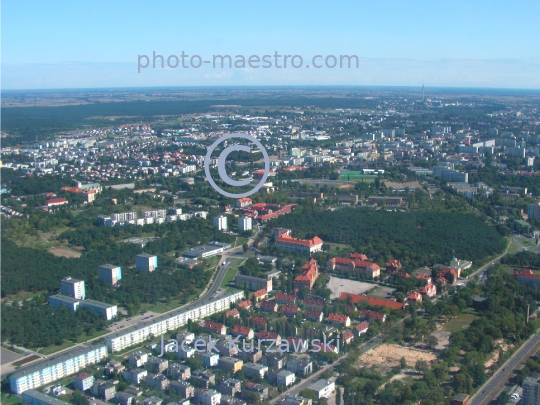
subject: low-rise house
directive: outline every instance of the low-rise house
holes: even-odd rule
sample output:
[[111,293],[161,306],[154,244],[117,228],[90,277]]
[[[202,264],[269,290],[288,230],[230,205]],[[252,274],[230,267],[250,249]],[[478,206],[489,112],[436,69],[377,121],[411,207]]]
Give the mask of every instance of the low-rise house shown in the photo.
[[284,399],[284,400],[280,402],[280,405],[312,405],[312,401],[310,398],[306,398],[299,395],[295,395],[287,394]]
[[168,369],[167,370],[167,377],[171,378],[174,380],[188,380],[191,376],[191,369],[187,366],[183,364],[173,363],[174,364],[170,364]]
[[[247,310],[251,309],[253,305],[252,301],[248,299],[249,300],[245,300],[237,304],[237,306],[238,308]],[[260,290],[263,291],[265,290]]]
[[169,381],[165,375],[161,374],[156,374],[158,375],[151,375],[146,378],[146,384],[147,382],[149,388],[153,390],[163,390],[167,389],[169,385]]
[[241,397],[244,399],[248,399],[250,393],[254,393],[258,395],[260,401],[262,401],[268,398],[268,387],[265,386],[261,384],[256,384],[252,382],[247,382],[244,386],[244,387],[241,393]]
[[367,333],[369,327],[369,323],[365,321],[353,327],[353,333],[358,337],[365,333]]
[[277,342],[275,344],[276,348],[280,344],[281,340],[281,336],[278,334],[270,332],[265,331],[261,331],[257,333],[257,338],[261,340],[263,339],[265,340]]
[[348,330],[346,330],[345,332],[344,330],[342,337],[342,341],[344,344],[348,344],[354,339],[354,335],[352,331]]
[[247,402],[238,398],[237,398],[222,394],[220,402],[220,405],[247,405]]
[[129,393],[125,392],[117,392],[112,401],[120,405],[134,405],[135,403],[135,396]]
[[371,321],[376,321],[378,320],[382,322],[385,322],[386,318],[386,314],[384,314],[379,312],[368,310],[364,310],[362,311],[361,312],[361,316],[366,319],[373,320]]
[[218,362],[218,368],[225,371],[232,373],[236,373],[236,372],[241,370],[243,366],[243,361],[239,359],[231,357],[220,357],[219,361]]
[[289,305],[283,305],[281,309],[286,316],[294,316],[299,312],[299,308],[297,306]]
[[320,379],[307,388],[314,393],[317,399],[324,398],[328,398],[335,390],[335,383],[331,381],[323,379]]
[[106,375],[111,375],[115,373],[120,373],[126,369],[126,367],[121,363],[115,360],[110,360],[106,365],[104,369],[104,371]]
[[204,328],[205,332],[210,333],[215,333],[219,335],[225,335],[226,333],[226,328],[223,324],[210,321],[206,321],[204,325]]
[[296,297],[293,295],[288,294],[280,292],[277,292],[275,296],[275,302],[279,304],[281,304],[294,305],[296,301]]
[[236,308],[233,309],[229,311],[224,315],[228,318],[231,317],[235,318],[239,318],[240,317],[240,313],[238,309]]
[[92,388],[94,381],[94,377],[91,375],[87,373],[79,373],[73,380],[73,386],[77,389],[81,391],[85,391],[91,388]]
[[226,340],[217,342],[215,345],[216,350],[218,350],[220,355],[220,357],[235,356],[239,353],[239,349],[238,350],[237,346],[240,348],[243,345],[237,345],[231,344],[229,339]]
[[261,301],[260,306],[261,310],[265,311],[266,312],[277,312],[278,308],[278,304],[274,301]]
[[179,359],[185,360],[194,356],[196,352],[195,349],[185,345],[183,349],[179,340],[179,344],[178,351],[175,352],[175,357]]
[[159,398],[155,396],[151,396],[151,397],[146,398],[143,402],[144,405],[160,405],[163,403],[163,399]]
[[255,302],[259,302],[263,300],[268,298],[268,291],[265,289],[261,289],[259,290],[258,290],[253,293],[253,297],[255,301]]
[[313,364],[311,360],[304,358],[294,357],[289,360],[287,364],[287,370],[292,372],[299,376],[306,376],[313,371]]
[[432,281],[432,279],[430,275],[426,274],[419,274],[415,277],[419,280],[420,280],[426,285],[430,284]]
[[242,347],[242,352],[240,352],[237,357],[244,361],[244,363],[248,362],[251,363],[255,363],[261,360],[263,355],[263,351],[259,351],[257,347],[254,347],[252,351],[250,346],[246,345],[246,350],[244,351]]
[[308,309],[304,311],[304,316],[305,318],[314,322],[322,322],[322,321],[324,317],[323,312],[319,310]]
[[122,376],[125,381],[138,385],[146,378],[148,374],[148,370],[137,368],[136,369],[126,370],[123,371]]
[[146,364],[146,368],[149,372],[157,374],[162,373],[168,368],[168,360],[166,359],[153,356],[150,356]]
[[232,336],[237,337],[235,336],[240,336],[244,338],[245,339],[253,339],[254,337],[254,332],[251,328],[239,325],[235,325],[232,331]]
[[202,362],[205,367],[214,367],[218,365],[219,358],[219,354],[214,352],[209,352],[201,354],[201,358]]
[[346,315],[343,315],[331,313],[327,316],[326,320],[330,323],[336,325],[344,326],[346,327],[350,326],[351,322],[350,318]]
[[129,357],[129,363],[132,367],[139,368],[144,366],[148,360],[148,353],[147,353],[139,351],[132,353]]
[[219,405],[221,398],[221,394],[215,390],[204,389],[204,390],[195,390],[194,402],[201,405]]
[[436,296],[437,292],[437,288],[435,284],[430,283],[420,289],[420,294],[425,297],[426,296],[431,298]]
[[[279,352],[275,352],[277,353],[267,353],[263,356],[262,360],[263,364],[271,368],[278,370],[283,368],[286,364],[286,359],[283,353]],[[274,384],[276,383],[275,381]]]
[[422,302],[422,295],[417,291],[412,291],[407,297],[407,301],[413,303]]
[[179,393],[185,398],[187,399],[193,397],[195,392],[194,388],[189,382],[185,381],[176,381],[174,380],[170,382],[170,389],[174,390]]
[[260,331],[266,329],[266,327],[268,320],[265,318],[253,316],[252,315],[249,319],[253,321],[253,322],[255,329]]
[[276,384],[279,386],[288,386],[292,385],[296,381],[296,377],[294,373],[290,371],[286,370],[282,370],[277,373],[277,377]]
[[307,308],[313,310],[322,311],[324,308],[324,300],[317,299],[313,298],[307,298],[303,301],[306,307]]
[[215,384],[215,375],[208,371],[196,370],[192,372],[191,380],[195,379],[201,381],[205,381],[211,384]]
[[242,370],[245,376],[254,378],[255,377],[259,377],[263,379],[268,371],[268,367],[264,365],[256,363],[247,363],[243,365]]
[[101,398],[107,401],[114,397],[116,392],[116,386],[106,381],[100,380],[94,380],[93,386],[91,391],[94,396]]
[[217,382],[216,386],[216,390],[222,394],[232,396],[241,391],[241,381],[237,379],[232,378],[228,378],[222,377]]

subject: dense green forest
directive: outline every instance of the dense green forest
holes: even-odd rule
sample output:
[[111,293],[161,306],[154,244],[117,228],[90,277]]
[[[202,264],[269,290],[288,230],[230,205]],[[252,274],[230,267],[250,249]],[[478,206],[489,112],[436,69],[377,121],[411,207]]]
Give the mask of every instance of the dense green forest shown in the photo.
[[365,254],[372,260],[384,265],[390,259],[399,259],[407,270],[411,270],[419,266],[447,262],[452,258],[453,250],[458,258],[475,261],[503,251],[506,245],[502,234],[497,231],[497,227],[489,226],[476,214],[441,212],[413,212],[409,213],[378,211],[350,208],[333,211],[317,209],[307,209],[299,207],[292,213],[278,218],[269,222],[268,229],[275,227],[291,228],[296,237],[307,238],[318,236],[325,242],[348,243],[357,251]]
[[514,266],[523,267],[529,267],[533,268],[538,269],[540,268],[540,255],[534,252],[528,251],[522,251],[511,255],[507,255],[502,258],[501,263]]

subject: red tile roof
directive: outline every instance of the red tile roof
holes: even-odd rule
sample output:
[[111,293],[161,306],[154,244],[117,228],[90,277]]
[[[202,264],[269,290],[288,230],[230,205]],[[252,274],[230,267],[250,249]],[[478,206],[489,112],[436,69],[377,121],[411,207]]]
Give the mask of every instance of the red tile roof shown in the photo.
[[367,261],[368,259],[369,258],[365,255],[360,253],[350,253],[349,257],[350,259],[354,259],[363,261]]
[[366,317],[372,319],[380,319],[380,320],[384,319],[385,315],[385,314],[379,312],[367,310],[363,310],[361,313],[362,318],[363,317]]
[[253,320],[254,324],[259,325],[266,325],[268,321],[266,318],[259,317],[253,316],[252,316],[248,319]]
[[297,239],[285,234],[283,234],[275,241],[278,242],[290,244],[300,245],[309,247],[313,247],[317,245],[323,244],[323,240],[316,236],[312,239],[308,240],[301,240]]
[[292,313],[297,313],[299,309],[297,306],[283,305],[281,309],[283,312]]
[[517,277],[522,277],[532,279],[540,279],[540,275],[535,274],[532,270],[528,269],[526,269],[516,274],[519,276]]
[[[252,306],[252,301],[250,300],[247,300],[240,302],[238,305],[239,308],[244,308],[242,309],[248,308]],[[266,291],[265,289],[264,291]]]
[[307,310],[304,311],[304,316],[307,317],[315,318],[319,319],[322,313],[321,311],[307,309]]
[[220,323],[216,323],[211,321],[206,321],[204,325],[205,328],[208,329],[221,332],[222,328],[223,330],[224,325]]
[[365,321],[364,321],[354,327],[354,329],[358,331],[358,332],[362,332],[368,329],[369,327],[369,323]]
[[253,293],[254,297],[258,298],[263,297],[269,294],[267,290],[263,288],[263,289],[256,291]]
[[389,300],[370,297],[342,292],[338,298],[345,301],[349,296],[352,300],[352,302],[356,304],[361,301],[367,302],[369,305],[376,306],[380,306],[387,307],[395,309],[402,309],[406,304],[396,302]]
[[352,338],[354,338],[354,334],[349,330],[343,332],[343,340],[346,341]]
[[229,310],[231,311],[226,312],[226,317],[237,317],[239,316],[239,312],[238,309],[234,308],[236,309]]
[[252,329],[251,328],[239,325],[235,325],[233,329],[233,333],[239,335],[249,335],[252,331]]
[[327,320],[332,321],[343,323],[346,323],[349,318],[347,315],[342,315],[331,313],[327,315]]
[[295,296],[291,295],[285,293],[277,292],[274,299],[279,300],[287,301],[293,303],[295,302],[296,298]]

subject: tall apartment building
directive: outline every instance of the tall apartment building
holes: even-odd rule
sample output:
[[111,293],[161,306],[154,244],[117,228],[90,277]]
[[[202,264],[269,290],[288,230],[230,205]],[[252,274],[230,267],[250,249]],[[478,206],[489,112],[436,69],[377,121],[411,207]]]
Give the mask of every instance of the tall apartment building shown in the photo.
[[85,291],[85,282],[82,280],[74,279],[68,276],[61,280],[61,293],[62,295],[70,297],[81,300],[84,300],[86,296]]
[[442,164],[433,167],[433,177],[440,177],[449,182],[463,182],[468,183],[468,173],[460,172],[455,170],[448,165]]
[[219,230],[227,230],[227,217],[225,216],[218,216],[213,219],[213,225]]
[[157,256],[153,255],[145,254],[140,254],[135,256],[135,262],[137,270],[142,271],[153,272],[158,267]]
[[109,264],[105,264],[100,266],[99,266],[98,270],[99,280],[106,283],[111,285],[116,286],[122,278],[121,271],[121,266],[116,266]]
[[67,405],[69,404],[58,399],[35,390],[28,390],[23,393],[22,398],[24,404],[31,405]]
[[250,217],[240,217],[238,221],[238,226],[239,230],[243,231],[247,231],[252,230],[252,218]]
[[19,369],[9,376],[10,390],[16,394],[20,394],[28,390],[35,389],[78,372],[84,368],[100,362],[108,357],[107,347],[103,344],[97,345],[78,347],[72,350],[48,357],[48,358]]
[[537,204],[529,204],[528,207],[528,218],[531,219],[540,219],[540,203],[535,203]]
[[122,213],[119,213],[111,214],[110,218],[114,221],[125,221],[136,220],[137,218],[137,212],[126,212]]

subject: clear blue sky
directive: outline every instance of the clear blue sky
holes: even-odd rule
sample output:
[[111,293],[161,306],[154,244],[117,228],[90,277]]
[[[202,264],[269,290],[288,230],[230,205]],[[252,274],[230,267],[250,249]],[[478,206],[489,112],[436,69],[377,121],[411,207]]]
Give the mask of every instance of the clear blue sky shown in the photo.
[[[288,84],[414,85],[451,86],[540,88],[540,1],[422,1],[278,1],[120,1],[116,0],[100,1],[26,1],[4,0],[2,6],[2,88],[36,88],[177,85],[270,85]],[[317,54],[356,54],[362,61],[359,69],[284,70],[274,69],[147,69],[137,74],[137,56],[154,52],[167,56],[185,51],[189,56],[195,53],[209,60],[215,54],[287,54],[299,54],[306,60]]]

